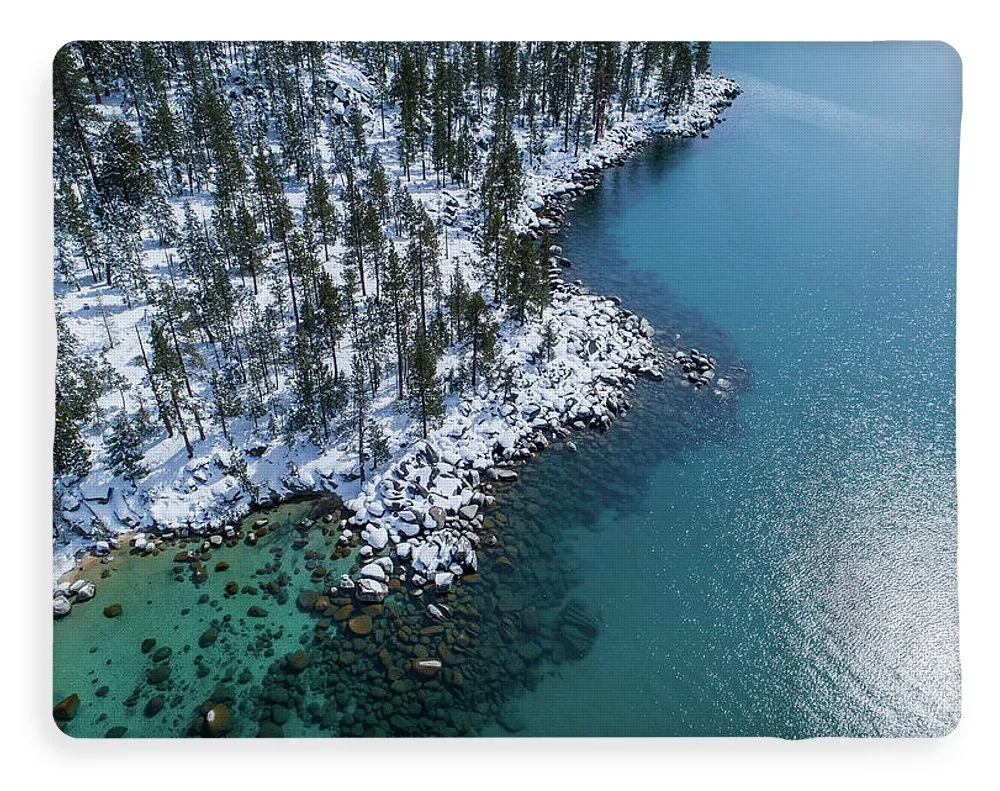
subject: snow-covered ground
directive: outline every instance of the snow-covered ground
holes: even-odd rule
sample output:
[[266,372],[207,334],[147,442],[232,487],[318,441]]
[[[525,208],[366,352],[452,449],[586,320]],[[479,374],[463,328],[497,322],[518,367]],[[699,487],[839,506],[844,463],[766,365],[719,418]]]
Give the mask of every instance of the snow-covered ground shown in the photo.
[[[423,441],[417,423],[396,404],[393,376],[389,376],[371,406],[369,421],[377,421],[388,436],[392,459],[360,485],[354,429],[346,419],[333,441],[321,448],[304,439],[292,444],[264,435],[248,421],[233,421],[229,427],[236,447],[242,450],[252,491],[233,475],[230,445],[217,426],[205,419],[205,440],[195,441],[195,457],[189,460],[182,438],[152,437],[143,448],[149,474],[134,486],[113,474],[102,455],[100,426],[88,434],[93,468],[84,480],[60,479],[54,485],[54,576],[71,569],[78,554],[123,531],[141,530],[154,542],[156,534],[215,531],[248,513],[254,505],[309,491],[336,490],[356,514],[344,528],[344,542],[360,530],[362,561],[392,544],[396,566],[363,567],[361,581],[343,580],[346,589],[359,585],[358,595],[376,601],[386,594],[385,578],[408,563],[415,574],[444,588],[475,567],[484,507],[491,501],[482,484],[517,477],[512,464],[547,446],[550,436],[564,434],[566,427],[606,427],[626,404],[625,394],[640,374],[658,378],[668,363],[653,345],[654,328],[609,299],[564,282],[555,249],[550,270],[552,301],[543,318],[522,325],[497,311],[502,326],[496,356],[515,367],[512,396],[484,384],[462,395],[447,395],[444,422]],[[683,114],[666,120],[653,105],[614,123],[599,143],[574,154],[562,151],[562,129],[546,130],[545,153],[525,166],[525,193],[516,221],[523,231],[553,226],[546,204],[593,185],[595,171],[618,163],[655,133],[692,137],[708,129],[739,90],[733,81],[707,75],[696,78],[694,98]],[[119,291],[81,279],[81,290],[57,284],[56,305],[81,343],[80,353],[104,358],[128,381],[130,398],[141,392],[147,407],[153,403],[134,328],[149,324],[146,306],[128,308]],[[431,170],[423,180],[417,166],[407,187],[435,218],[448,211],[441,248],[444,280],[459,266],[467,283],[480,286],[482,268],[475,232],[478,197],[456,183],[439,187]],[[365,77],[351,64],[331,57],[327,76],[340,87],[341,113],[356,105],[366,114],[369,144],[378,149],[391,181],[402,175],[394,133],[399,111],[386,109],[386,138],[381,136],[381,121],[368,102],[373,93]],[[167,277],[167,256],[177,257],[176,248],[161,248],[150,241],[143,260],[151,277]],[[556,331],[555,355],[549,362],[540,353],[542,328],[546,323]],[[438,368],[443,377],[469,353],[462,349],[448,349]],[[114,387],[101,403],[109,414],[122,405]],[[336,282],[340,280],[339,245],[327,265]],[[187,200],[205,217],[211,208],[210,198]],[[195,379],[196,394],[209,401],[210,382]],[[338,355],[342,370],[349,367],[350,349],[346,340]],[[292,209],[301,210],[302,191],[288,193]],[[516,129],[522,149],[527,143],[527,131]],[[268,299],[265,277],[258,300]]]

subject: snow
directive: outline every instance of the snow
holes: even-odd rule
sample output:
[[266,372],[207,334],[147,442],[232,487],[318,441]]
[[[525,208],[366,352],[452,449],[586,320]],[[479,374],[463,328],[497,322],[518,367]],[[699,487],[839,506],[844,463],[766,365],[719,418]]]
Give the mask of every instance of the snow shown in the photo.
[[[372,403],[369,420],[380,423],[393,456],[361,487],[353,427],[346,418],[325,448],[302,439],[290,444],[281,437],[268,437],[248,420],[231,420],[229,429],[246,465],[249,488],[231,473],[235,453],[215,422],[205,419],[205,440],[192,433],[197,456],[189,461],[182,438],[150,437],[142,447],[149,474],[134,485],[112,474],[102,453],[100,427],[85,436],[92,449],[92,471],[85,479],[54,482],[60,509],[54,521],[54,576],[72,567],[76,555],[117,534],[137,527],[150,533],[187,529],[197,533],[218,530],[247,514],[255,504],[275,502],[301,491],[335,490],[345,498],[368,545],[378,551],[397,541],[396,555],[443,585],[464,569],[477,568],[472,539],[482,510],[470,505],[484,472],[504,480],[517,476],[502,464],[517,458],[544,431],[575,421],[606,428],[639,371],[657,372],[662,366],[648,323],[620,309],[613,301],[563,281],[559,264],[552,258],[552,301],[543,318],[557,333],[554,359],[540,360],[541,320],[519,325],[499,309],[495,315],[502,322],[497,357],[513,364],[516,396],[506,401],[502,390],[481,384],[476,392],[447,396],[444,421],[424,442],[419,442],[419,425],[396,405],[394,375],[389,375]],[[644,107],[610,126],[604,139],[577,155],[561,151],[561,129],[548,130],[544,154],[527,165],[523,200],[517,214],[517,229],[527,231],[548,225],[538,214],[551,198],[590,188],[595,170],[614,164],[656,133],[692,136],[709,127],[725,106],[736,85],[722,77],[698,76],[694,99],[682,115],[664,120],[656,108]],[[57,283],[57,307],[80,342],[81,353],[104,359],[126,380],[131,398],[140,393],[148,410],[153,402],[134,327],[149,328],[148,306],[128,304],[119,289],[92,283],[80,273],[80,289]],[[444,227],[448,249],[441,262],[445,283],[457,267],[470,284],[481,285],[480,249],[470,229],[478,227],[478,195],[459,184],[438,185],[430,168],[424,181],[417,166],[407,187],[436,219],[448,205],[455,210]],[[381,124],[368,101],[375,91],[356,65],[333,56],[327,58],[328,77],[342,106],[359,106],[367,120],[369,143],[378,150],[391,182],[402,174],[395,137],[399,108],[386,108],[386,138],[381,138]],[[148,242],[142,260],[151,279],[169,277],[168,260],[177,258],[177,249]],[[387,591],[368,565],[369,576],[360,582],[362,595],[377,602]],[[467,349],[447,349],[438,369],[442,376],[468,356]],[[199,217],[210,216],[210,195],[184,196]],[[194,375],[191,383],[203,405],[211,404],[211,383]],[[119,392],[113,389],[100,403],[109,414],[120,407]],[[337,353],[342,372],[349,373],[350,347],[346,339]],[[293,208],[300,211],[305,199],[301,187],[291,186],[288,195]],[[327,266],[335,281],[340,281],[339,241]],[[258,304],[271,302],[269,278],[260,277]],[[278,381],[279,396],[287,398],[289,382]],[[110,101],[101,108],[107,114],[122,113]],[[440,506],[448,517],[432,517],[431,506]],[[523,150],[528,131],[516,129]],[[326,141],[319,141],[322,155],[330,159]],[[180,221],[183,201],[173,200]],[[489,137],[487,125],[478,134]]]

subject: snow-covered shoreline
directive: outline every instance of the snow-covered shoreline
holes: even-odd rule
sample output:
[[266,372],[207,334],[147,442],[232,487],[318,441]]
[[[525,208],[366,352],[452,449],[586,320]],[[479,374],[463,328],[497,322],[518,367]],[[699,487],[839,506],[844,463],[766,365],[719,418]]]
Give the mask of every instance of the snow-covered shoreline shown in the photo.
[[[450,399],[442,425],[422,440],[401,448],[384,468],[363,485],[350,474],[355,458],[336,449],[306,454],[276,447],[248,450],[247,472],[258,493],[252,499],[231,473],[229,451],[217,447],[190,460],[176,455],[162,461],[165,471],[190,478],[189,493],[166,487],[148,489],[142,511],[114,490],[119,482],[107,475],[63,494],[57,512],[91,514],[105,526],[107,535],[64,531],[54,545],[54,577],[72,568],[80,552],[106,552],[111,534],[134,530],[146,547],[172,535],[205,535],[225,529],[260,505],[272,504],[308,492],[336,491],[354,515],[343,527],[340,540],[346,545],[357,533],[362,540],[358,551],[362,564],[391,547],[392,555],[363,566],[360,579],[341,581],[362,599],[380,600],[388,593],[387,578],[397,575],[418,587],[431,581],[441,590],[477,567],[475,548],[491,538],[482,532],[484,510],[492,503],[491,484],[516,479],[515,465],[547,447],[553,437],[567,437],[571,428],[606,428],[628,405],[627,395],[639,376],[659,378],[674,361],[653,343],[655,329],[611,298],[590,294],[584,286],[564,281],[562,251],[553,247],[550,263],[551,304],[544,319],[556,332],[555,354],[547,361],[539,354],[542,324],[504,325],[497,354],[514,366],[513,397],[482,383],[470,398]],[[740,90],[734,81],[703,75],[695,81],[695,96],[683,115],[664,120],[654,108],[629,116],[609,130],[605,138],[576,157],[543,162],[526,171],[525,192],[517,223],[523,231],[556,230],[565,199],[596,185],[601,170],[620,164],[654,136],[695,137],[712,127]],[[471,237],[454,239],[458,250],[471,248]]]

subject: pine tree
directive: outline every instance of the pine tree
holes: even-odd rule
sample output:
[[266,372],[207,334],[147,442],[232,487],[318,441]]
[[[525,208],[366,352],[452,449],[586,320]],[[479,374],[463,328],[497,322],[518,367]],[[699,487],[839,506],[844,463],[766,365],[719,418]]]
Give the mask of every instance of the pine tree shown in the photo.
[[388,181],[377,149],[373,149],[367,169],[369,173],[368,184],[368,193],[371,201],[375,206],[383,225],[388,224],[390,212],[390,202],[389,198],[390,192]]
[[554,358],[557,341],[557,335],[551,322],[546,322],[543,327],[541,339],[540,353],[543,359],[547,362],[551,362]]
[[144,464],[142,448],[142,438],[133,419],[121,411],[111,424],[110,431],[104,445],[109,465],[115,473],[131,483],[135,487],[137,481],[148,474],[148,470]]
[[423,438],[427,437],[430,425],[442,417],[444,413],[444,408],[442,384],[437,372],[437,362],[425,331],[418,331],[416,340],[410,355],[407,387],[408,387],[411,414],[420,420]]
[[378,421],[371,421],[368,427],[367,434],[368,450],[373,472],[381,467],[389,461],[391,457],[391,452],[388,439],[381,425]]
[[308,188],[305,212],[314,222],[320,233],[320,239],[324,248],[325,260],[329,260],[329,246],[335,242],[339,231],[339,218],[333,203],[330,198],[330,190],[328,182],[321,167],[317,167],[312,182]]
[[98,178],[93,155],[92,128],[98,124],[99,117],[90,104],[90,90],[85,82],[85,76],[73,44],[68,44],[58,51],[53,62],[54,168],[57,177],[74,178],[85,174],[89,176],[95,189],[98,189]]
[[488,372],[492,362],[496,333],[496,327],[490,316],[490,311],[479,290],[472,292],[465,305],[465,319],[472,352],[471,369],[471,383],[474,389],[477,384],[479,374]]
[[358,462],[360,471],[360,478],[362,483],[366,481],[365,466],[365,424],[369,401],[368,392],[364,376],[364,365],[359,355],[355,354],[352,360],[351,381],[351,402],[353,407],[357,441]]
[[58,398],[55,409],[55,429],[53,445],[53,467],[55,475],[73,475],[81,478],[88,473],[91,467],[90,450],[82,435],[79,423],[73,417],[70,409]]
[[409,326],[407,319],[412,303],[412,293],[408,288],[408,279],[406,269],[396,253],[395,246],[390,243],[388,247],[387,266],[385,285],[385,302],[392,326],[391,332],[396,355],[397,398],[402,400],[404,392],[405,368],[405,356],[408,342]]
[[711,43],[706,41],[700,41],[696,43],[695,56],[695,72],[699,75],[707,73],[710,67],[710,57]]

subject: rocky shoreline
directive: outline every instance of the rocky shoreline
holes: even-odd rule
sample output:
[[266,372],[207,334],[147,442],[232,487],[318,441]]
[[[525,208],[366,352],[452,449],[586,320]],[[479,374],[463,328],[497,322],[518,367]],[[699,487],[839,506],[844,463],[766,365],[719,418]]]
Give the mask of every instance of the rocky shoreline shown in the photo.
[[[498,540],[485,527],[484,515],[495,504],[494,486],[516,481],[518,467],[559,439],[572,451],[571,430],[606,429],[631,406],[627,397],[640,376],[655,380],[674,374],[698,387],[710,384],[716,397],[730,397],[732,384],[725,375],[715,379],[715,361],[695,350],[659,349],[654,343],[655,329],[645,320],[620,305],[619,299],[591,294],[581,282],[568,283],[562,275],[571,265],[557,245],[550,248],[549,273],[552,303],[545,318],[557,333],[556,354],[552,360],[542,359],[538,327],[501,338],[504,359],[515,364],[513,380],[492,389],[483,386],[447,414],[442,426],[361,487],[344,504],[353,515],[341,521],[338,543],[345,555],[356,551],[359,575],[343,575],[330,593],[353,596],[358,602],[379,603],[404,584],[416,595],[430,589],[442,594],[478,568],[477,547]],[[597,186],[602,170],[620,165],[655,136],[694,137],[707,134],[740,91],[738,84],[724,78],[699,78],[696,97],[685,116],[664,121],[616,126],[602,143],[567,171],[536,177],[527,188],[521,226],[532,235],[560,228],[569,199]],[[286,490],[252,503],[236,493],[216,515],[206,524],[161,525],[119,542],[113,537],[95,542],[90,551],[101,558],[127,545],[139,553],[153,553],[166,541],[196,537],[211,547],[243,538],[232,524],[254,510],[309,492],[341,489],[329,476],[299,476],[294,469],[282,482]],[[66,616],[73,602],[93,597],[93,581],[61,579],[54,592],[53,615]],[[133,530],[138,526],[126,518],[121,521]],[[253,544],[253,532],[244,539]]]

